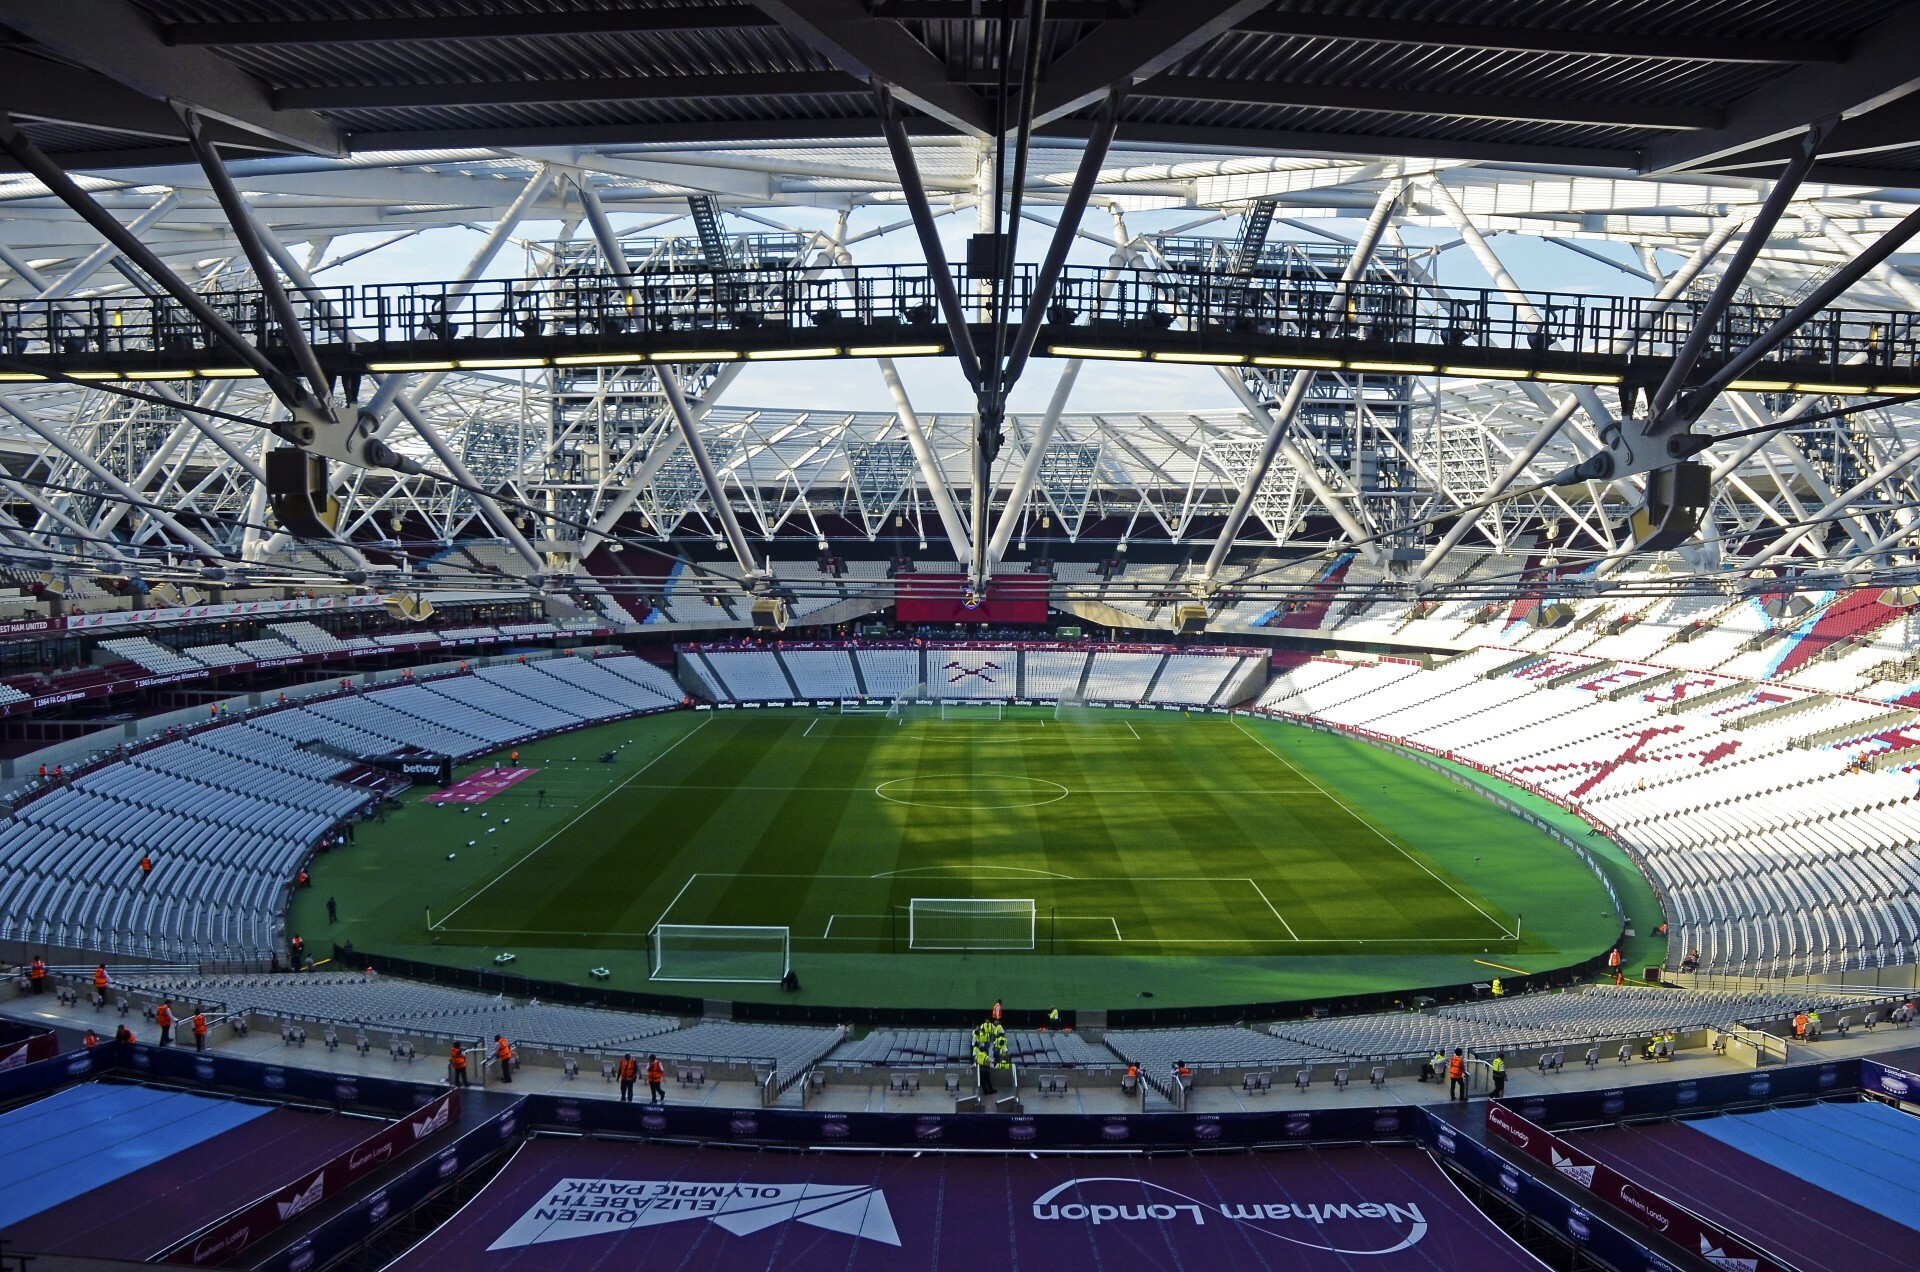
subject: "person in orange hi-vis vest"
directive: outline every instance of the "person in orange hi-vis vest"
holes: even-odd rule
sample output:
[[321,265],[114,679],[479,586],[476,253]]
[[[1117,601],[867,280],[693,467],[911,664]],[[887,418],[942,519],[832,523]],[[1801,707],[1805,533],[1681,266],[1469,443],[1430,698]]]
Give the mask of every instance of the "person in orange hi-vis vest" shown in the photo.
[[203,1011],[198,1011],[192,1019],[192,1031],[197,1052],[204,1052],[205,1048],[208,1027],[206,1017]]
[[495,1044],[495,1053],[502,1076],[502,1081],[508,1083],[512,1082],[513,1051],[509,1042],[502,1035],[496,1035]]
[[151,875],[153,868],[152,856],[143,854],[140,863],[140,870],[143,883]]
[[97,966],[93,976],[93,982],[95,990],[104,1005],[109,985],[108,975],[103,962]]
[[658,1057],[650,1055],[647,1071],[647,1078],[650,1090],[650,1104],[664,1104],[664,1068]]
[[456,1087],[470,1086],[468,1075],[468,1061],[463,1049],[459,1043],[455,1042],[450,1045],[449,1059],[452,1085]]
[[171,1045],[174,1017],[168,1002],[164,1001],[155,1009],[155,1021],[159,1031],[158,1045],[163,1046]]
[[617,1069],[621,1102],[632,1102],[635,1083],[638,1075],[638,1064],[631,1054],[622,1057]]

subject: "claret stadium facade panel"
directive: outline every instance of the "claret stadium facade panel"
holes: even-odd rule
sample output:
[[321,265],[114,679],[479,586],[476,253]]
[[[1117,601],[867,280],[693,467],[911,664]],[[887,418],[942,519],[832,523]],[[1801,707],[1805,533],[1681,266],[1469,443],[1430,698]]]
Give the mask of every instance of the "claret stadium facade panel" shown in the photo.
[[1159,1266],[1895,1267],[1912,1234],[1920,916],[1920,3],[1781,0],[0,0],[0,959],[0,1127],[23,1187],[0,1207],[0,1256],[260,1268],[928,1266],[962,1257]]

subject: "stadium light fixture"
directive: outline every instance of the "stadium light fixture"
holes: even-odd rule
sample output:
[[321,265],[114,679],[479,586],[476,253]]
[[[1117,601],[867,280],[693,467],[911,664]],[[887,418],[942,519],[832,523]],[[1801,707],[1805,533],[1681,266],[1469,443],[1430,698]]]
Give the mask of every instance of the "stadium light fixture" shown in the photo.
[[1337,359],[1321,359],[1302,357],[1257,356],[1252,359],[1253,364],[1258,366],[1292,368],[1314,370],[1340,370],[1345,365]]
[[747,352],[748,361],[800,360],[838,357],[841,351],[836,347],[819,347],[817,348],[761,350]]
[[644,363],[647,359],[647,355],[640,353],[620,353],[616,354],[575,355],[557,357],[553,360],[556,367],[615,365],[627,365]]
[[19,382],[40,382],[45,380],[44,376],[38,374],[9,372],[0,374],[0,382],[14,383]]
[[1811,382],[1796,382],[1792,385],[1794,391],[1804,393],[1844,395],[1865,395],[1872,391],[1868,385]]
[[124,373],[101,371],[75,371],[67,373],[71,379],[89,381],[107,381],[125,378]]
[[450,371],[456,369],[456,364],[450,360],[433,361],[393,362],[370,363],[368,369],[373,372],[382,374],[393,373],[428,372]]
[[1730,383],[1728,387],[1733,390],[1754,391],[1767,391],[1778,392],[1790,390],[1793,386],[1791,382],[1772,380],[1737,380]]
[[1346,364],[1351,371],[1399,374],[1435,374],[1437,367],[1431,364],[1396,362],[1353,361]]
[[1622,382],[1623,377],[1616,374],[1603,374],[1564,372],[1543,372],[1538,374],[1537,379],[1548,382],[1602,385],[1614,385]]
[[252,378],[257,374],[253,369],[244,367],[217,367],[199,369],[196,373],[199,378],[207,379],[220,378]]
[[1453,377],[1522,380],[1530,378],[1533,373],[1523,369],[1447,366],[1442,368],[1442,374]]
[[937,343],[931,344],[880,346],[860,346],[847,349],[848,356],[859,358],[892,358],[903,357],[936,356],[945,352],[945,346]]
[[1156,362],[1207,365],[1243,365],[1248,361],[1245,355],[1201,353],[1166,352],[1152,354],[1152,360]]
[[458,368],[464,370],[512,369],[536,368],[545,366],[545,359],[537,357],[520,357],[522,358],[461,359],[456,362]]
[[740,354],[736,351],[671,351],[648,355],[647,360],[656,363],[701,363],[739,360]]
[[1052,356],[1079,359],[1138,360],[1144,359],[1146,355],[1144,351],[1057,345],[1050,345],[1049,352]]
[[160,381],[183,380],[192,378],[195,373],[189,370],[168,370],[161,371],[129,372],[125,378],[136,381]]

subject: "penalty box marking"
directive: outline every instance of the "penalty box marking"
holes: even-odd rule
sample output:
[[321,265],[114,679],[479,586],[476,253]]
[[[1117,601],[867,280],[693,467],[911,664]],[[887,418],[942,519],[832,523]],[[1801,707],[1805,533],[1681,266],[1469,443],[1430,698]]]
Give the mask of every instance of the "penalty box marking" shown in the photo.
[[[833,937],[833,924],[840,920],[872,922],[879,924],[886,924],[891,916],[862,914],[834,914],[829,916],[825,929],[819,939],[868,942],[881,938],[877,935]],[[1048,922],[1086,922],[1111,924],[1113,931],[1113,942],[1125,942],[1116,917],[1109,915],[1057,915],[1049,917]],[[1091,938],[1066,938],[1078,941],[1105,939],[1095,937]]]
[[581,810],[532,849],[506,867],[441,918],[441,926],[493,887],[502,879],[556,841],[589,813],[630,785],[643,773],[665,758],[685,742],[710,724],[715,717],[709,716],[705,720],[679,737],[640,767],[626,779],[608,790],[592,803]]
[[1310,784],[1323,795],[1364,827],[1400,853],[1494,925],[1502,938],[1518,940],[1517,932],[1507,930],[1497,919],[1391,838],[1379,827],[1329,791],[1312,777],[1236,720],[1235,727],[1285,766]]
[[[1287,940],[1298,943],[1313,943],[1300,937],[1254,879],[1247,877],[1219,876],[1081,876],[1055,875],[1044,882],[1086,883],[1243,883],[1249,886],[1287,933]],[[731,881],[753,879],[855,880],[870,882],[899,877],[898,871],[873,875],[774,873],[696,872],[691,874],[655,922],[655,926],[667,924],[672,911],[699,878],[711,878]],[[835,919],[887,920],[888,915],[830,914],[821,939],[873,939],[869,938],[832,938],[831,931]],[[1114,925],[1116,941],[1124,941],[1116,917],[1111,915],[1057,916],[1053,920],[1086,921],[1108,921]],[[1043,882],[1026,875],[997,875],[989,873],[971,876]],[[1212,942],[1195,939],[1167,938],[1165,943],[1241,943],[1228,939]],[[1349,943],[1331,938],[1319,938],[1320,943]],[[929,877],[929,883],[954,876]],[[698,924],[695,926],[738,926],[721,924]],[[1466,940],[1483,938],[1456,938]]]

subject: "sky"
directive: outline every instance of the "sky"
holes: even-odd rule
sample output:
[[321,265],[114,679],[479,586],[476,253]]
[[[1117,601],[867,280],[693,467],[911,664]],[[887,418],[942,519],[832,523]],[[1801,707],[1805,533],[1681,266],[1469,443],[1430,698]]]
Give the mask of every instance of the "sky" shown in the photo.
[[[1138,364],[1089,363],[1079,377],[1067,410],[1085,413],[1181,412],[1238,409],[1237,400],[1212,368]],[[875,364],[869,361],[762,363],[745,368],[726,395],[727,405],[891,412],[895,406]],[[477,229],[451,228],[427,231],[316,276],[321,287],[451,279],[459,274],[485,237]],[[1492,241],[1514,278],[1525,290],[1644,295],[1649,289],[1641,280],[1543,240],[1508,234]],[[922,414],[972,411],[973,395],[952,357],[900,359],[897,367],[913,407]],[[904,221],[904,208],[886,204],[857,210],[849,222],[849,237],[859,264],[917,263],[922,259],[917,238],[905,227],[861,240],[860,236]],[[559,222],[528,221],[487,271],[488,278],[525,277],[533,259],[526,244],[553,241],[562,231]],[[1009,398],[1012,412],[1039,413],[1051,399],[1063,362],[1036,356]],[[1473,288],[1491,285],[1485,271],[1464,247],[1454,246],[1440,255],[1438,277],[1446,285]],[[1131,214],[1127,225],[1136,234],[1168,231],[1192,223],[1205,213],[1184,209]],[[835,217],[824,209],[772,208],[764,215],[801,230],[831,230]],[[958,214],[940,219],[943,243],[951,260],[962,259],[972,218]],[[1030,220],[1020,230],[1018,258],[1036,264],[1046,249],[1049,229]],[[1068,257],[1071,264],[1103,265],[1110,249],[1082,236]],[[1454,241],[1452,233],[1411,227],[1405,235],[1409,247]],[[386,236],[340,238],[329,246],[328,259],[349,254]],[[1239,219],[1231,216],[1191,232],[1232,237],[1238,233]],[[1357,219],[1315,222],[1348,239],[1358,236],[1363,224]],[[1088,232],[1111,233],[1111,220],[1095,209],[1082,222]],[[1632,262],[1628,248],[1588,242],[1588,248]],[[1313,239],[1311,235],[1276,224],[1270,239]],[[613,213],[616,232],[642,222],[642,217]],[[685,223],[662,230],[688,231]]]

